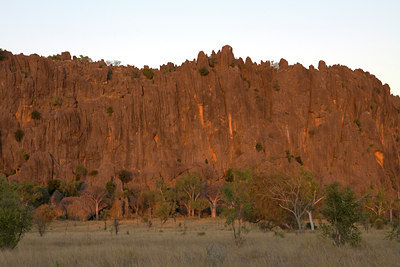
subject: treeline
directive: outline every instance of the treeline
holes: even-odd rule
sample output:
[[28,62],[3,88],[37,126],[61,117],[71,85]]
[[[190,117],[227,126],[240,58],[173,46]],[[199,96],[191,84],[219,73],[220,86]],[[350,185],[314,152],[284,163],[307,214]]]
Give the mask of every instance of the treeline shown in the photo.
[[[137,219],[141,218],[151,228],[153,218],[160,219],[163,225],[168,219],[180,216],[194,217],[221,216],[226,217],[226,224],[232,227],[235,239],[239,244],[242,240],[243,222],[257,223],[261,229],[267,230],[280,229],[295,230],[302,233],[306,227],[314,231],[316,219],[324,235],[333,239],[337,246],[347,243],[358,245],[361,238],[358,226],[364,227],[367,231],[372,226],[381,229],[384,225],[394,221],[394,231],[398,239],[399,197],[387,194],[386,189],[372,186],[361,195],[357,196],[350,187],[344,187],[337,183],[322,185],[316,180],[313,173],[301,168],[297,174],[255,172],[250,169],[228,169],[220,179],[213,173],[200,176],[197,172],[188,172],[178,177],[174,184],[168,184],[162,179],[156,181],[155,187],[151,188],[145,184],[133,183],[134,174],[126,170],[119,171],[116,176],[123,186],[117,191],[117,180],[112,177],[104,187],[94,186],[86,186],[80,179],[88,173],[85,168],[78,166],[75,172],[75,178],[66,182],[50,180],[46,188],[31,182],[23,182],[19,184],[9,183],[3,178],[0,183],[0,193],[9,197],[0,199],[0,218],[2,225],[7,225],[2,216],[7,213],[7,201],[13,202],[20,212],[15,218],[16,222],[26,214],[26,222],[32,222],[32,215],[35,208],[35,222],[40,232],[44,232],[47,224],[56,217],[48,203],[51,195],[57,191],[65,197],[74,196],[88,199],[84,202],[95,211],[94,218],[106,220],[111,217],[117,217],[110,212],[116,200],[121,202],[122,216],[133,214]],[[27,223],[27,229],[33,224]]]

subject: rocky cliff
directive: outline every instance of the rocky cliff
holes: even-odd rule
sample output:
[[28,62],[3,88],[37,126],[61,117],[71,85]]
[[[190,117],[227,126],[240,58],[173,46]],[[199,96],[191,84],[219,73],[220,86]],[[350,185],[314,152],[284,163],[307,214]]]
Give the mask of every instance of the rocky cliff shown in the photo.
[[84,179],[103,184],[123,168],[135,173],[134,182],[151,184],[161,177],[171,182],[187,170],[205,171],[212,168],[219,174],[231,167],[251,166],[263,170],[295,171],[302,165],[314,172],[322,182],[340,181],[361,191],[373,183],[398,191],[400,186],[399,161],[399,125],[400,99],[390,94],[390,88],[368,72],[358,69],[354,71],[342,65],[327,66],[322,60],[317,69],[310,65],[308,69],[299,64],[290,65],[283,59],[275,65],[269,62],[253,63],[249,57],[245,60],[235,58],[231,47],[225,46],[222,50],[209,56],[200,51],[196,61],[187,61],[178,67],[170,63],[158,69],[140,70],[131,66],[108,66],[103,62],[89,62],[71,57],[67,52],[51,59],[33,55],[14,55],[5,51],[5,58],[0,61],[0,171],[15,180],[32,180],[44,184],[52,178],[70,180],[77,165],[85,166],[89,171],[98,170],[98,174]]

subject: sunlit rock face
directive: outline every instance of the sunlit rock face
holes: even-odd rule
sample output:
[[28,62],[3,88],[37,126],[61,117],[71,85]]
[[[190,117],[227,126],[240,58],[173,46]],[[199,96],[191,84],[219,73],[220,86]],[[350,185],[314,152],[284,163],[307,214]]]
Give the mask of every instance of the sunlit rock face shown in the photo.
[[[359,192],[374,183],[395,190],[399,189],[399,98],[391,95],[389,85],[384,85],[374,76],[361,70],[353,70],[341,65],[327,66],[322,60],[317,68],[311,66],[307,69],[300,64],[290,65],[283,59],[276,65],[269,62],[254,63],[249,57],[245,60],[235,58],[231,47],[226,46],[212,56],[200,52],[196,61],[187,61],[180,66],[170,63],[152,71],[155,75],[150,79],[140,70],[131,66],[108,66],[103,62],[83,62],[65,53],[53,59],[36,56],[14,55],[6,51],[6,58],[0,62],[0,170],[14,180],[30,180],[45,184],[51,179],[70,180],[74,175],[75,166],[82,165],[89,171],[98,170],[98,175],[81,177],[89,187],[93,183],[104,184],[122,168],[134,172],[133,183],[145,183],[151,186],[156,179],[162,178],[171,183],[186,170],[208,173],[212,168],[216,180],[227,168],[248,166],[261,170],[296,172],[301,165],[315,173],[317,178],[324,183],[336,180],[354,187]],[[24,133],[19,143],[16,139],[15,133],[19,128]],[[33,110],[40,112],[40,118],[32,119]]]

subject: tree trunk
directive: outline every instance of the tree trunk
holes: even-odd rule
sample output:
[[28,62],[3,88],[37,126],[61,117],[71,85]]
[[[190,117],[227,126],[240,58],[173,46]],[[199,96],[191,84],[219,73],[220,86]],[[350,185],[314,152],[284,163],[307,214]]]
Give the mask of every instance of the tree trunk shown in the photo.
[[216,202],[214,202],[212,203],[211,212],[211,216],[212,218],[216,218],[216,210],[217,206],[216,208]]
[[392,222],[393,216],[393,210],[391,207],[389,210],[389,214],[390,222]]
[[307,212],[309,216],[310,226],[312,231],[314,231],[315,230],[313,221],[312,216],[312,211],[307,211]]
[[96,219],[98,222],[99,216],[99,202],[96,201]]
[[298,231],[300,235],[302,233],[301,218],[296,216],[296,220],[298,224]]

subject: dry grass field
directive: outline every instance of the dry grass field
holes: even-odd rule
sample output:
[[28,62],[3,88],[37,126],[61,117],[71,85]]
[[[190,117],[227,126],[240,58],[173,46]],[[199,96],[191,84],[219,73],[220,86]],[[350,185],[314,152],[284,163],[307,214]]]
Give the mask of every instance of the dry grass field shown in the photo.
[[400,243],[384,240],[385,230],[372,230],[368,233],[363,232],[363,242],[361,247],[357,248],[344,247],[340,248],[334,247],[330,241],[320,237],[319,232],[314,233],[308,232],[302,235],[287,232],[283,239],[271,232],[262,232],[256,226],[246,225],[249,231],[245,236],[245,243],[239,248],[234,244],[232,231],[225,227],[223,219],[213,220],[209,219],[195,220],[186,219],[175,222],[170,220],[161,228],[157,221],[150,230],[143,224],[132,221],[121,221],[120,232],[116,235],[110,231],[112,221],[108,222],[108,228],[105,232],[103,222],[85,222],[63,221],[54,222],[46,234],[41,238],[34,228],[30,233],[26,234],[15,250],[9,251],[0,251],[0,266],[400,266]]

